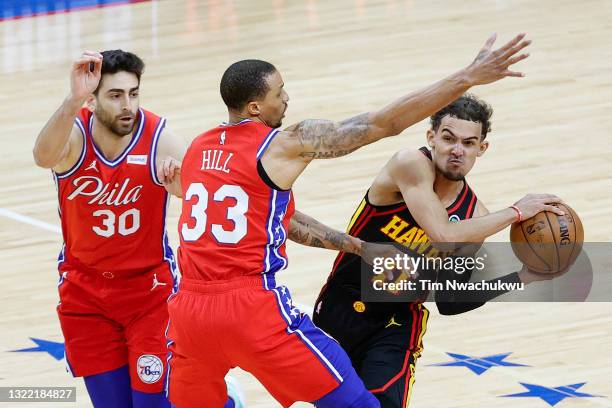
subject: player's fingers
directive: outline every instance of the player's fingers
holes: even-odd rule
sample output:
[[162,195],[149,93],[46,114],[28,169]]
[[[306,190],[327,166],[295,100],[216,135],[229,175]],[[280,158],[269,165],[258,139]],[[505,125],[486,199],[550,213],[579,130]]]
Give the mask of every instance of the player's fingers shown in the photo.
[[506,61],[506,67],[510,66],[519,62],[529,57],[530,54],[528,53],[524,53],[517,56],[511,58]]
[[497,33],[493,33],[486,41],[481,50],[490,50],[495,41],[497,37]]
[[520,33],[497,50],[501,52],[499,53],[503,53],[505,52],[516,45],[517,44],[525,37],[526,33]]
[[524,41],[523,41],[517,45],[501,53],[500,58],[505,59],[507,59],[511,57],[528,46],[532,43],[531,40],[526,40]]
[[507,69],[501,73],[505,77],[525,77],[525,74],[521,72],[508,70]]
[[91,56],[96,57],[102,59],[103,57],[101,53],[94,51],[89,50],[85,50],[83,53],[83,55]]
[[164,159],[164,174],[165,176],[169,176],[170,172],[169,171],[170,162],[167,158],[165,161]]
[[73,62],[73,69],[80,69],[84,68],[88,69],[90,63],[94,63],[99,60],[97,58],[89,56],[85,56],[83,57],[78,59]]
[[165,177],[163,173],[163,166],[161,163],[157,168],[157,176],[160,182],[162,182],[162,185],[165,181]]
[[177,176],[179,168],[176,162],[174,161],[172,161],[170,165],[170,174],[173,179]]
[[543,195],[540,199],[547,204],[560,203],[564,201],[559,197],[555,195],[549,194],[545,194],[547,195]]
[[555,206],[549,205],[545,205],[543,208],[544,211],[547,211],[552,212],[560,216],[566,215],[565,214],[565,212],[559,208]]

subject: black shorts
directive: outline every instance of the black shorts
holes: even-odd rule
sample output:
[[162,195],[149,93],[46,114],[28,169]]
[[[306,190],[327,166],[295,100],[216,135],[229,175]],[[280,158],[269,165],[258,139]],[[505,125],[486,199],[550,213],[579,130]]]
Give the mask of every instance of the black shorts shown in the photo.
[[338,341],[348,354],[354,367],[366,386],[379,400],[382,408],[406,408],[408,404],[415,379],[414,375],[416,362],[422,351],[422,339],[425,333],[429,311],[420,303],[405,303],[392,305],[359,303],[359,294],[332,284],[327,286],[317,302],[313,319],[316,325],[324,330]]

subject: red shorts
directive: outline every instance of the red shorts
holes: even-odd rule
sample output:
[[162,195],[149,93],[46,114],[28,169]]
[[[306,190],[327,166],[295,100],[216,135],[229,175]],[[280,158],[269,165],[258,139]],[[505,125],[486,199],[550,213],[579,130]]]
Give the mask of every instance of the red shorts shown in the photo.
[[130,375],[132,388],[141,392],[156,393],[164,391],[167,355],[165,332],[168,320],[167,300],[177,283],[169,265],[164,263],[153,269],[128,276],[117,276],[110,272],[97,272],[72,269],[64,266],[59,285],[60,304],[57,309],[64,338],[67,365],[74,376],[89,376],[113,370],[129,364]]
[[346,377],[354,373],[349,358],[336,341],[314,325],[308,316],[293,307],[289,291],[283,286],[276,287],[272,278],[250,277],[227,281],[205,282],[183,279],[178,293],[168,301],[170,320],[168,333],[169,355],[168,391],[171,402],[180,408],[202,407],[217,408],[223,407],[227,397],[224,377],[229,369],[238,366],[254,375],[278,402],[287,407],[297,401],[316,401],[338,387]]

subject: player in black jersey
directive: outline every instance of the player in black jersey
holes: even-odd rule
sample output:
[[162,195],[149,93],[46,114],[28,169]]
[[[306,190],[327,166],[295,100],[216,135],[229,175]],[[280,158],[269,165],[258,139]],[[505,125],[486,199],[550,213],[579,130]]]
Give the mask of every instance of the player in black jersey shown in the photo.
[[[348,232],[358,242],[393,242],[409,248],[414,252],[431,255],[443,243],[481,243],[487,237],[505,228],[518,219],[526,219],[542,211],[551,211],[561,215],[562,211],[550,204],[561,202],[558,197],[546,194],[528,195],[509,207],[491,214],[468,185],[465,176],[488,147],[487,134],[490,130],[491,107],[472,95],[464,95],[431,117],[431,128],[427,133],[428,148],[402,150],[395,154],[379,173],[350,220]],[[361,262],[364,255],[358,251],[343,250],[336,259],[331,274],[315,305],[314,322],[331,335],[344,347],[367,388],[378,398],[383,408],[407,407],[414,378],[415,363],[422,350],[422,339],[426,329],[428,313],[421,300],[410,302],[365,302],[361,295]],[[436,291],[436,303],[441,314],[456,314],[477,308],[502,292],[485,292],[478,302],[456,302],[452,292]],[[524,268],[518,272],[502,277],[501,281],[526,283],[551,277],[544,275],[537,275]],[[312,233],[313,229],[299,212],[292,221],[292,230],[298,231],[301,223]],[[470,273],[463,273],[459,279],[469,279]]]

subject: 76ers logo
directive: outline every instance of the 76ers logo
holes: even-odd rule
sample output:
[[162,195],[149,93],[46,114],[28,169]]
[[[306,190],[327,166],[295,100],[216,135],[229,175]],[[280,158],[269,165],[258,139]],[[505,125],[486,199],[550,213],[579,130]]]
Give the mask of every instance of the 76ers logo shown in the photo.
[[162,362],[160,358],[154,355],[141,355],[137,361],[137,369],[139,378],[146,384],[152,384],[160,380],[162,376],[164,370]]
[[72,200],[76,197],[80,195],[88,197],[92,197],[87,204],[94,204],[118,206],[130,203],[134,203],[140,198],[140,194],[143,186],[141,184],[128,190],[130,179],[127,177],[121,186],[119,183],[114,183],[114,187],[111,187],[109,183],[104,184],[100,178],[93,176],[83,176],[75,179],[72,184],[77,188],[68,196],[68,200]]

